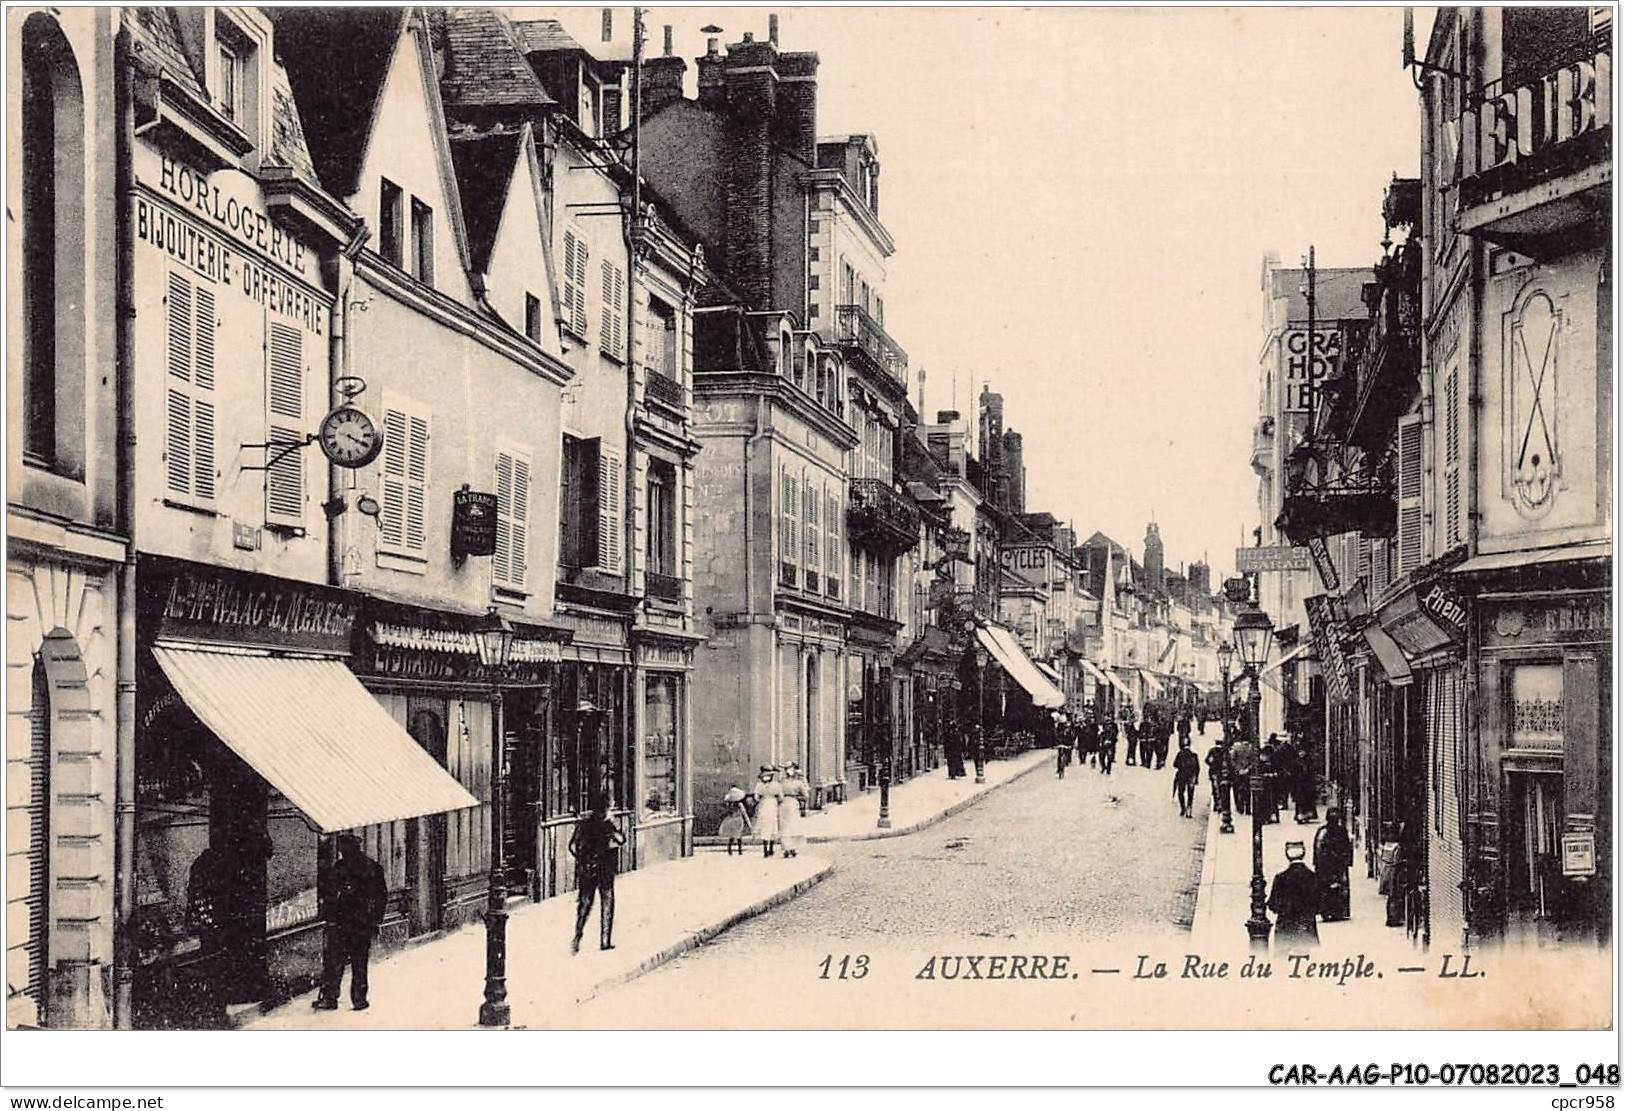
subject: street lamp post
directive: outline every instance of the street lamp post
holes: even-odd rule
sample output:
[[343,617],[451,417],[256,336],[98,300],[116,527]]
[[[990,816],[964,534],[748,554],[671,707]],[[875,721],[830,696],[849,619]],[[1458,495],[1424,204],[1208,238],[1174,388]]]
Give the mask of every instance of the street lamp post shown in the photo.
[[1234,834],[1232,812],[1232,789],[1233,778],[1229,760],[1229,751],[1232,741],[1226,728],[1229,718],[1230,688],[1230,670],[1235,648],[1226,640],[1218,646],[1217,650],[1222,682],[1221,744],[1225,746],[1225,758],[1218,763],[1219,772],[1224,778],[1219,787],[1221,821],[1220,834]]
[[976,672],[977,690],[977,714],[974,726],[974,759],[976,784],[985,784],[985,674],[990,655],[982,645],[978,644],[975,649],[977,668]]
[[[1259,682],[1260,671],[1268,656],[1273,628],[1269,617],[1254,606],[1242,612],[1235,620],[1234,631],[1245,677],[1250,681],[1250,731],[1256,751],[1258,746],[1259,720],[1261,697]],[[1266,913],[1266,884],[1263,868],[1263,839],[1262,768],[1255,768],[1250,787],[1252,818],[1252,865],[1250,913],[1246,926],[1251,946],[1259,950],[1267,950],[1272,924]]]
[[484,996],[478,1015],[479,1025],[487,1027],[507,1026],[511,1020],[505,982],[507,925],[505,839],[506,764],[503,740],[503,695],[500,678],[509,661],[514,637],[513,627],[493,606],[475,628],[474,634],[480,661],[490,676],[493,700],[491,830],[490,865],[486,916],[486,960]]

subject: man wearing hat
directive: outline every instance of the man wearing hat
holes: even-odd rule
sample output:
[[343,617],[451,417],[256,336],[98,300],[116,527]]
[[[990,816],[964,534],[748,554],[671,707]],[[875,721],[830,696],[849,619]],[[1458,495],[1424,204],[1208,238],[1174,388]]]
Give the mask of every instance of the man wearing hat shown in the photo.
[[342,976],[347,965],[351,971],[350,999],[354,1010],[368,1009],[368,966],[371,943],[384,914],[387,891],[382,868],[364,854],[359,838],[352,834],[341,834],[336,841],[336,858],[321,877],[319,894],[326,923],[320,992],[313,1005],[317,1010],[336,1010]]
[[1274,935],[1277,947],[1301,949],[1318,945],[1317,916],[1321,895],[1319,878],[1304,862],[1306,847],[1303,841],[1288,841],[1284,847],[1289,866],[1274,877],[1267,906],[1276,916]]

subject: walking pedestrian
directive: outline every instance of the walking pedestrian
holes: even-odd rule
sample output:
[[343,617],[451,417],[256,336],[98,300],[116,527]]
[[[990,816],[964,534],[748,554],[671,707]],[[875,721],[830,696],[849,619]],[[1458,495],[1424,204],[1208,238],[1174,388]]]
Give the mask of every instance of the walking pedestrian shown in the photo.
[[1156,768],[1160,770],[1165,766],[1169,753],[1175,726],[1172,719],[1163,719],[1155,739]]
[[1072,751],[1071,744],[1066,738],[1062,737],[1055,743],[1056,768],[1058,778],[1064,779],[1067,766],[1071,761]]
[[1294,821],[1301,824],[1302,817],[1297,807],[1298,784],[1301,774],[1301,764],[1300,753],[1290,738],[1280,741],[1272,737],[1273,747],[1272,756],[1277,772],[1278,789],[1275,794],[1277,804],[1291,805],[1294,815]]
[[[1129,717],[1123,721],[1122,728],[1125,745],[1125,766],[1133,766],[1137,763],[1136,756],[1138,741],[1137,729],[1133,718]],[[1111,724],[1115,738],[1117,724],[1114,720]]]
[[783,793],[782,785],[777,781],[775,767],[765,764],[760,766],[758,782],[751,788],[755,806],[753,818],[762,844],[764,857],[772,857],[780,837],[780,813],[779,802]]
[[1350,916],[1349,870],[1353,861],[1353,845],[1344,824],[1344,811],[1339,807],[1330,807],[1327,812],[1326,823],[1316,834],[1313,845],[1313,867],[1321,882],[1320,916],[1326,921],[1347,920]]
[[342,976],[347,965],[351,973],[350,997],[353,1010],[367,1010],[369,985],[368,965],[372,941],[383,918],[387,893],[382,867],[364,854],[359,838],[349,833],[337,837],[336,857],[320,881],[321,906],[326,922],[320,991],[313,1005],[318,1010],[336,1010]]
[[1111,774],[1116,759],[1118,738],[1118,729],[1117,724],[1113,719],[1109,719],[1101,725],[1100,750],[1100,765],[1102,773],[1107,775]]
[[805,841],[805,835],[802,831],[802,820],[811,796],[810,786],[797,762],[791,761],[784,769],[781,783],[782,793],[778,805],[779,837],[785,859],[797,856]]
[[1205,735],[1205,726],[1207,718],[1207,711],[1205,705],[1198,705],[1196,717],[1197,732],[1199,736]]
[[1238,811],[1245,816],[1251,813],[1252,785],[1252,776],[1256,762],[1256,748],[1244,735],[1233,744],[1229,745],[1228,757],[1232,774],[1232,789]]
[[1148,714],[1142,718],[1138,730],[1138,747],[1139,763],[1142,768],[1150,768],[1153,752],[1153,741],[1156,727]]
[[1279,776],[1278,755],[1275,748],[1276,736],[1272,734],[1257,753],[1252,774],[1258,778],[1258,791],[1261,821],[1265,824],[1278,823],[1278,788]]
[[1100,724],[1096,718],[1091,717],[1082,724],[1080,757],[1086,757],[1090,763],[1098,767],[1099,748],[1101,729]]
[[750,833],[751,825],[748,810],[746,804],[747,796],[741,787],[733,784],[723,797],[723,802],[729,805],[729,810],[719,824],[718,835],[726,839],[726,855],[744,855],[743,839]]
[[1306,747],[1299,741],[1294,741],[1295,757],[1295,772],[1292,787],[1296,820],[1301,823],[1319,822],[1318,805],[1318,787],[1314,764]]
[[1196,785],[1199,779],[1200,767],[1199,759],[1191,749],[1189,738],[1181,739],[1179,750],[1174,759],[1173,789],[1179,804],[1181,817],[1191,817]]
[[1291,947],[1301,949],[1318,945],[1317,913],[1320,899],[1320,884],[1314,872],[1304,863],[1305,845],[1300,841],[1289,841],[1285,847],[1285,854],[1289,862],[1288,867],[1274,877],[1267,905],[1276,915],[1274,938],[1278,951]]
[[1213,809],[1221,812],[1227,809],[1227,793],[1230,789],[1229,747],[1225,741],[1221,739],[1210,746],[1204,759],[1208,769]]
[[614,913],[614,882],[618,865],[618,848],[625,843],[625,836],[607,814],[607,801],[601,795],[595,802],[589,816],[577,824],[567,848],[575,859],[578,900],[571,954],[577,954],[595,895],[600,904],[600,950],[611,950]]

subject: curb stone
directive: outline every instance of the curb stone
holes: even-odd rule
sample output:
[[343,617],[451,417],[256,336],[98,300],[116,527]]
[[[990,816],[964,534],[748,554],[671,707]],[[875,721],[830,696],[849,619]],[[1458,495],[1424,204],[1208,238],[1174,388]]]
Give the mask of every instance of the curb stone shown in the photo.
[[1009,785],[1041,768],[1050,766],[1048,761],[1038,760],[1029,767],[1015,773],[997,784],[987,785],[985,790],[971,794],[939,812],[907,826],[888,829],[877,829],[855,834],[807,835],[807,844],[820,844],[877,840],[908,835],[922,830],[958,813],[979,802],[995,791]]

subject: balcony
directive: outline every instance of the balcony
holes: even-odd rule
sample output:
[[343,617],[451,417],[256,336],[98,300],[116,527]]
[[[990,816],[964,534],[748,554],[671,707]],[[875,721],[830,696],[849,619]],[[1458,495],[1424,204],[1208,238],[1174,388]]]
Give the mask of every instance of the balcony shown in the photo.
[[1355,531],[1368,538],[1392,538],[1397,529],[1397,505],[1392,452],[1382,457],[1374,467],[1323,479],[1318,473],[1308,474],[1311,449],[1300,445],[1288,460],[1287,490],[1275,526],[1291,544],[1302,545],[1315,538]]
[[918,543],[921,523],[920,511],[912,501],[897,492],[886,482],[876,479],[854,479],[850,481],[847,514],[848,536],[854,542],[875,551],[894,556],[910,550]]
[[1556,250],[1572,250],[1577,234],[1605,238],[1611,203],[1611,28],[1594,33],[1556,52],[1535,75],[1516,74],[1517,85],[1498,80],[1467,96],[1462,115],[1452,124],[1460,141],[1457,230],[1538,257]]
[[850,304],[836,306],[836,325],[834,343],[850,355],[855,353],[861,361],[867,362],[874,372],[889,376],[906,387],[907,354],[862,306]]
[[1419,387],[1421,318],[1421,247],[1414,239],[1377,263],[1377,281],[1369,298],[1373,311],[1367,336],[1332,408],[1328,431],[1332,436],[1374,453],[1384,452],[1392,439],[1397,418],[1409,409]]
[[683,410],[683,387],[675,378],[649,367],[645,377],[645,400],[657,403],[680,414]]
[[1255,426],[1250,460],[1252,468],[1259,473],[1267,472],[1270,468],[1275,436],[1275,418],[1267,416],[1260,419]]
[[670,602],[680,602],[682,598],[682,580],[678,577],[650,572],[645,572],[645,590],[648,597]]

